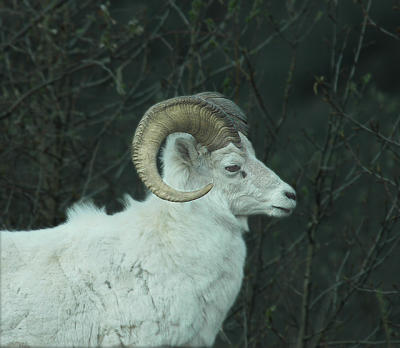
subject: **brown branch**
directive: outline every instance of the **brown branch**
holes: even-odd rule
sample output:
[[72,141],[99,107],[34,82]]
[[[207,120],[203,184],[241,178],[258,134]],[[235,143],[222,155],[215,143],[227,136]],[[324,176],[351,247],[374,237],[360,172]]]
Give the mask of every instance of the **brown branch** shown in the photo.
[[25,34],[35,25],[49,12],[61,6],[68,1],[66,0],[60,0],[57,2],[50,2],[50,5],[49,5],[34,18],[34,19],[18,32],[7,42],[0,47],[0,50],[4,50],[13,45],[19,38]]

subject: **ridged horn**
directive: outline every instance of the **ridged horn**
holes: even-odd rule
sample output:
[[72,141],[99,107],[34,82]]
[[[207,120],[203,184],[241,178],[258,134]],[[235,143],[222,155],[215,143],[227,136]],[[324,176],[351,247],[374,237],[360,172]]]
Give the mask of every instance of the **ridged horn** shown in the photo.
[[[245,131],[246,119],[243,112],[232,102],[218,93],[212,92],[206,92],[197,95],[172,98],[154,105],[145,114],[139,123],[132,142],[132,159],[140,178],[149,190],[162,199],[174,202],[185,202],[197,199],[208,193],[213,186],[212,182],[199,190],[187,192],[177,190],[164,183],[157,169],[157,154],[164,139],[171,133],[182,132],[191,134],[197,142],[207,147],[210,152],[224,147],[231,143],[239,147],[241,146],[238,131]],[[235,107],[241,111],[235,115]]]
[[221,109],[221,111],[225,113],[225,116],[233,123],[236,130],[242,133],[247,136],[248,131],[248,127],[247,118],[244,113],[239,106],[234,103],[223,95],[219,93],[215,92],[204,92],[194,95],[214,104]]

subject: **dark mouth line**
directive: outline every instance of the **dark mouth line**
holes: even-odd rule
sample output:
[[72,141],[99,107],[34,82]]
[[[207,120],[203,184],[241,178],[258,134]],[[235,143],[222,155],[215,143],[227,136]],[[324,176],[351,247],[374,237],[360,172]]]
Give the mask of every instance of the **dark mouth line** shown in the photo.
[[286,208],[275,206],[272,207],[283,211],[286,213],[290,213],[291,210]]

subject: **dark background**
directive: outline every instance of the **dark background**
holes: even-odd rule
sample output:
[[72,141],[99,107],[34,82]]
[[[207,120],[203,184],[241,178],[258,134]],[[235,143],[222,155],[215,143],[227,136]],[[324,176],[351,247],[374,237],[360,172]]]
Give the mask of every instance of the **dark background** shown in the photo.
[[258,347],[351,347],[380,346],[393,347],[400,344],[400,82],[400,2],[396,0],[341,1],[337,0],[221,0],[119,1],[101,2],[92,0],[46,1],[20,1],[2,0],[0,11],[0,229],[34,229],[56,225],[64,221],[66,208],[82,198],[92,199],[111,213],[122,209],[120,199],[125,192],[140,200],[145,193],[130,160],[130,142],[137,123],[148,107],[163,99],[210,90],[220,91],[239,104],[248,116],[251,128],[249,133],[259,158],[297,190],[298,206],[293,216],[285,220],[251,217],[251,232],[246,235],[248,254],[242,291],[226,320],[215,346]]

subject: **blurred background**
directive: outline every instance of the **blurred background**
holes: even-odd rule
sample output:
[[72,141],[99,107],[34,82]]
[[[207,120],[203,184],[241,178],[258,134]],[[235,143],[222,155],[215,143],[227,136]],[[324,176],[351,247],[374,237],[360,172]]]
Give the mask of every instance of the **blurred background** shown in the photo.
[[54,226],[65,221],[65,209],[82,198],[91,199],[111,213],[122,209],[121,198],[125,192],[141,200],[147,194],[131,163],[130,143],[137,124],[147,108],[163,99],[205,91],[219,91],[240,105],[249,118],[251,140],[260,159],[297,190],[299,206],[289,219],[277,220],[259,216],[250,218],[251,232],[245,235],[248,253],[242,290],[217,339],[215,347],[395,347],[400,342],[400,0],[174,0],[96,1],[92,0],[24,1],[2,0],[0,11],[0,229],[25,230]]

